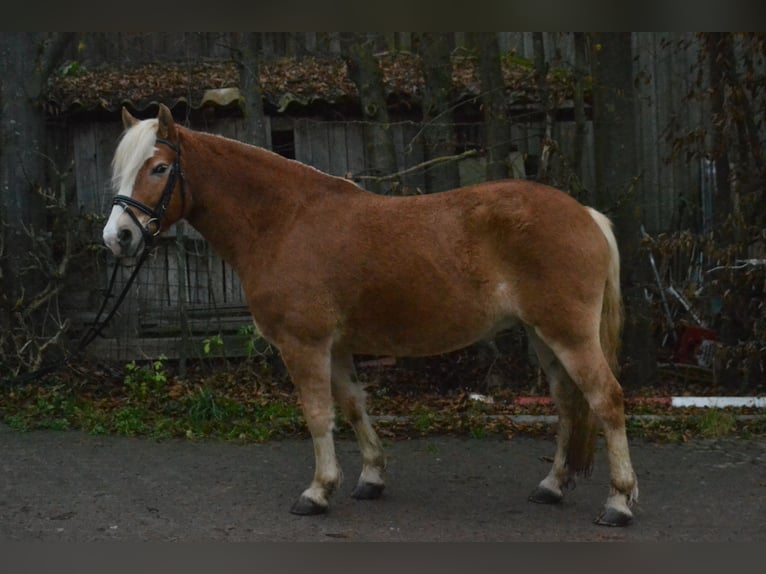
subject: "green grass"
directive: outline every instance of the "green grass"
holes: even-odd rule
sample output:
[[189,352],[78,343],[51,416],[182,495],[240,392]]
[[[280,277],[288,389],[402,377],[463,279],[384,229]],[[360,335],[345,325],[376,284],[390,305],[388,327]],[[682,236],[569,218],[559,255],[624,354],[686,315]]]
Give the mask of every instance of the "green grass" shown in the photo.
[[112,418],[112,428],[114,432],[120,435],[133,436],[146,435],[148,431],[148,422],[149,414],[144,408],[128,406],[122,408],[115,412]]
[[432,429],[438,425],[438,413],[428,407],[422,406],[418,406],[412,414],[412,420],[413,428],[421,435],[426,435],[431,433]]
[[737,420],[735,415],[728,411],[720,409],[707,409],[704,413],[697,418],[696,422],[698,431],[697,435],[706,438],[716,438],[730,435],[736,430],[737,424]]

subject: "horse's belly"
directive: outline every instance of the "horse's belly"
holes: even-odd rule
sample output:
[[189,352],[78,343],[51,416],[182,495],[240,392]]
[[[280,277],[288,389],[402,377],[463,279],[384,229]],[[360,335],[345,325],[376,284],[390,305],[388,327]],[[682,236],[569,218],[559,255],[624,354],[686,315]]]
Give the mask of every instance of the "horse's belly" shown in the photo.
[[440,316],[427,317],[419,316],[417,320],[404,320],[394,323],[390,321],[380,322],[371,322],[361,325],[348,325],[338,340],[338,345],[355,354],[388,355],[395,356],[426,356],[444,353],[463,348],[481,340],[490,338],[500,331],[513,327],[518,323],[517,319],[510,315],[495,317],[483,313],[467,314],[464,309],[460,312],[446,312]]
[[336,342],[356,354],[384,354],[396,356],[423,356],[439,354],[463,348],[477,341],[489,338],[500,331],[513,326],[518,320],[518,314],[508,283],[502,280],[477,281],[466,278],[461,282],[449,277],[441,281],[423,282],[412,281],[403,288],[378,289],[371,295],[359,298],[355,306],[341,313],[342,318]]

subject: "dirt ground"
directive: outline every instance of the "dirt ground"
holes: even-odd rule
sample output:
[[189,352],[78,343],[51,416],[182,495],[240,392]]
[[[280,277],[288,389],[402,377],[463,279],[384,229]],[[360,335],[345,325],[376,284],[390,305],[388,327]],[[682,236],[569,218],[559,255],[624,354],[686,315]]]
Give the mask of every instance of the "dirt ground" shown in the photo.
[[437,437],[388,443],[387,489],[381,501],[357,501],[349,497],[360,467],[357,444],[347,439],[338,440],[338,455],[346,480],[332,499],[330,513],[316,517],[297,517],[287,510],[309,481],[313,470],[313,454],[309,440],[279,440],[260,445],[94,436],[74,431],[41,431],[18,433],[0,424],[0,541],[572,541],[766,541],[766,440],[723,439],[674,444],[632,441],[632,455],[642,493],[632,526],[615,530],[591,524],[608,492],[607,468],[602,444],[592,478],[580,480],[561,505],[550,507],[528,503],[527,494],[547,472],[554,445],[551,439],[516,436],[509,440]]

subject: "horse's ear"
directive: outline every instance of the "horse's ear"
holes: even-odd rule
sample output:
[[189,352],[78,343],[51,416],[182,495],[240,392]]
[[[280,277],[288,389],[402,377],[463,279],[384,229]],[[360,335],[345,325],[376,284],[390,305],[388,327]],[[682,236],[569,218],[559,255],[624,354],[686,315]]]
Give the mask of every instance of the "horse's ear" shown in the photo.
[[130,128],[140,121],[130,113],[124,105],[122,108],[122,117],[123,125],[126,130]]
[[171,112],[168,107],[163,104],[159,105],[157,136],[161,138],[170,141],[176,141],[176,134],[175,123]]

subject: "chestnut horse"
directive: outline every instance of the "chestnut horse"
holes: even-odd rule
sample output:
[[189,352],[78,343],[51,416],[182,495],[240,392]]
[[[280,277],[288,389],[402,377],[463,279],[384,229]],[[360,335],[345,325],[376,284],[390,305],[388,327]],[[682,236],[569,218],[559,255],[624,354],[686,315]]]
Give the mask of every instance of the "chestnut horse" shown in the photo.
[[517,324],[523,325],[547,376],[559,414],[557,447],[551,470],[529,497],[533,502],[558,503],[575,475],[590,471],[598,431],[604,429],[612,485],[598,524],[625,525],[633,519],[630,507],[639,494],[627,443],[622,390],[614,375],[622,320],[618,251],[609,219],[556,189],[527,181],[497,181],[437,194],[408,197],[386,197],[367,192],[352,183],[261,148],[176,125],[169,109],[161,104],[157,118],[139,121],[123,108],[125,130],[113,159],[114,204],[102,237],[116,257],[139,255],[158,233],[185,218],[238,273],[257,330],[279,350],[298,394],[315,451],[315,474],[290,511],[298,514],[325,513],[330,495],[341,480],[333,439],[334,403],[354,427],[362,457],[361,476],[351,496],[360,499],[378,498],[384,489],[385,459],[382,444],[368,418],[363,391],[355,380],[353,355],[426,356],[459,349]]

